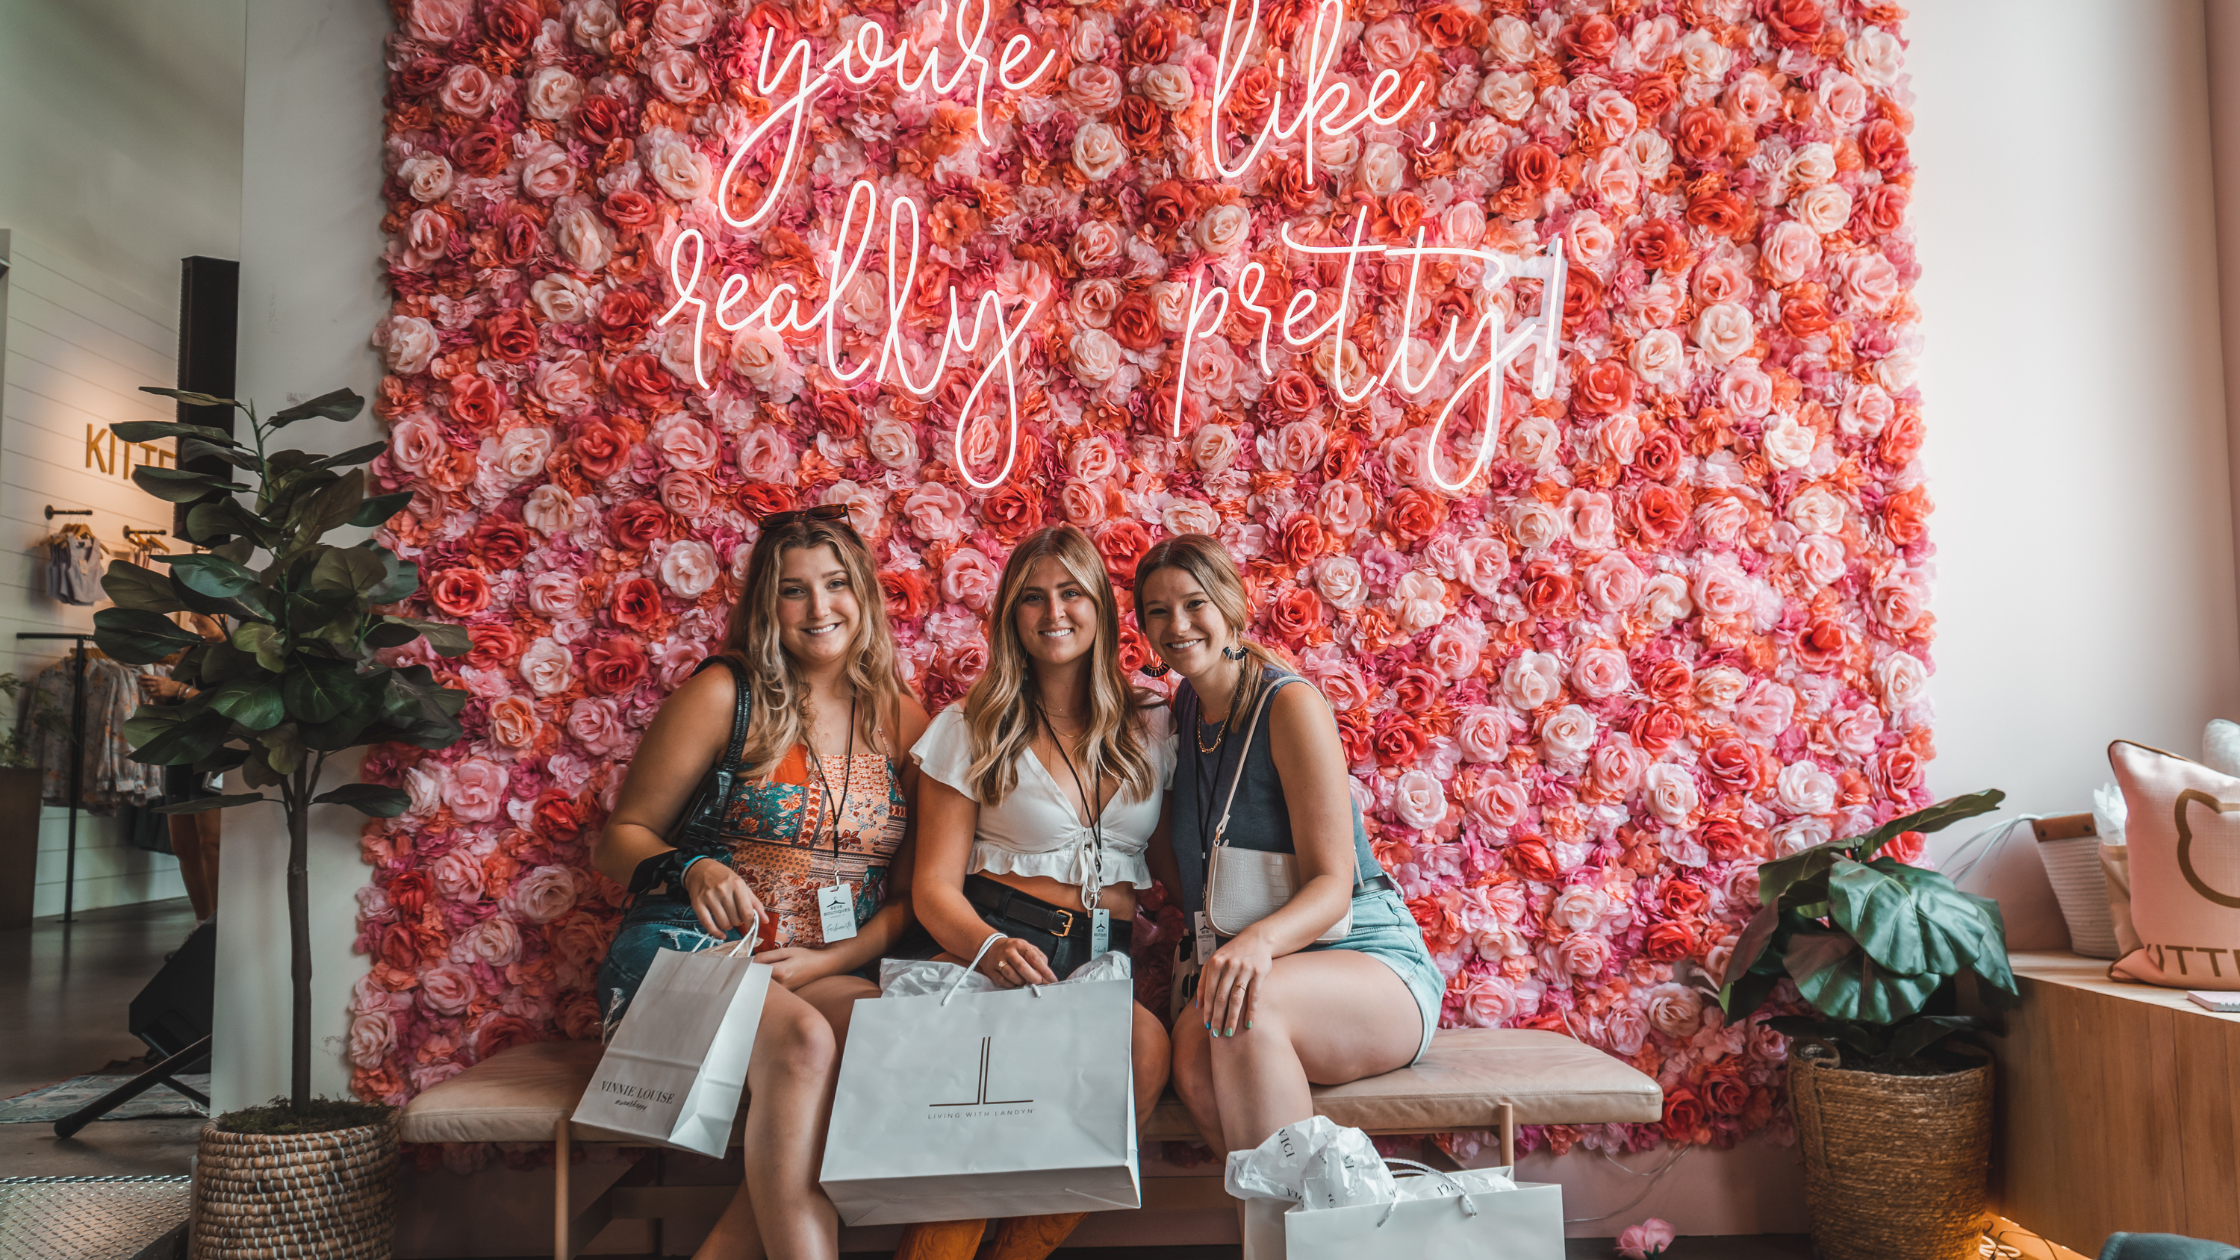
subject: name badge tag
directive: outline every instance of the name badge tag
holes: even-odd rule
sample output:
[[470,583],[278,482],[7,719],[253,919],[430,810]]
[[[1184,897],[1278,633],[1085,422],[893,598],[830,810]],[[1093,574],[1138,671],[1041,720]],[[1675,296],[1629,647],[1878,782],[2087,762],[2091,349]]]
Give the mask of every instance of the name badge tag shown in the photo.
[[1091,943],[1091,958],[1099,956],[1109,951],[1111,936],[1111,916],[1109,910],[1101,907],[1092,910]]
[[1195,948],[1195,959],[1202,966],[1217,948],[1217,940],[1207,912],[1199,911],[1194,916]]
[[853,938],[857,933],[852,885],[843,882],[818,889],[818,902],[824,940],[828,944]]

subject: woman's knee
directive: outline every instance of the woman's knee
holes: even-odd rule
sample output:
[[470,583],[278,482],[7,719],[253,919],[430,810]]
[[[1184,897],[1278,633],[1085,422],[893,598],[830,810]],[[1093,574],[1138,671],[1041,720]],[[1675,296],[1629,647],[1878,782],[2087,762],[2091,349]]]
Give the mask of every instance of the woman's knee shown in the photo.
[[1162,1088],[1170,1073],[1172,1050],[1167,1032],[1147,1010],[1139,1006],[1135,1010],[1135,1016],[1132,1034],[1132,1053],[1135,1076],[1141,1089],[1151,1082]]
[[1190,1106],[1210,1105],[1213,1095],[1210,1043],[1202,1029],[1195,1025],[1179,1024],[1172,1042],[1170,1082],[1179,1096]]
[[765,1008],[750,1066],[764,1064],[787,1075],[822,1075],[830,1072],[838,1062],[837,1039],[828,1021],[813,1007],[798,1001],[773,1009]]

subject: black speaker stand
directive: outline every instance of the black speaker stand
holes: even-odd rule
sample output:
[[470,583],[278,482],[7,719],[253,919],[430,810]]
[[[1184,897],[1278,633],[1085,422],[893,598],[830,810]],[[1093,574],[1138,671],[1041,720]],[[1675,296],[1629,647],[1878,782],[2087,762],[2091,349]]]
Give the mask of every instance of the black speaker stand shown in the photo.
[[54,1130],[58,1138],[69,1138],[89,1123],[159,1083],[165,1084],[207,1111],[211,1103],[207,1096],[174,1078],[209,1058],[211,1037],[204,1036],[176,1054],[165,1059],[94,1101],[54,1123]]

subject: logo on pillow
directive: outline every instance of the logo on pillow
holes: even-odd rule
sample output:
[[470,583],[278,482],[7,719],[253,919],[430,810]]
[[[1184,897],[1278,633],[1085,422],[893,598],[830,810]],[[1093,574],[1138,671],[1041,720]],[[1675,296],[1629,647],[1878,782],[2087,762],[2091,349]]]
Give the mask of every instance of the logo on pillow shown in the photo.
[[2181,872],[2188,883],[2203,897],[2226,907],[2240,908],[2240,896],[2221,893],[2210,886],[2197,872],[2191,857],[2194,835],[2188,820],[2186,807],[2189,802],[2197,802],[2219,813],[2240,813],[2240,804],[2219,801],[2209,794],[2198,790],[2187,790],[2179,794],[2174,814],[2178,840],[2176,857]]

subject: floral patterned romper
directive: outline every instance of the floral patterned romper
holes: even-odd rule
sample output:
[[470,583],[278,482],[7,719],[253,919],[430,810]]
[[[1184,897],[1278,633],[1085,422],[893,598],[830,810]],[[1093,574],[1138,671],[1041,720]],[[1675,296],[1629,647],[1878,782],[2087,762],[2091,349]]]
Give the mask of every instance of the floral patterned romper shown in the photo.
[[[904,835],[907,810],[895,764],[882,752],[823,756],[823,778],[810,766],[807,748],[797,744],[766,777],[741,780],[729,808],[723,848],[708,854],[739,873],[766,910],[759,948],[825,945],[815,891],[840,879],[855,890],[855,919],[859,926],[868,921],[885,901],[890,866]],[[597,981],[604,1028],[610,1038],[659,949],[697,950],[719,942],[704,931],[681,889],[643,895],[630,906],[611,944]]]

